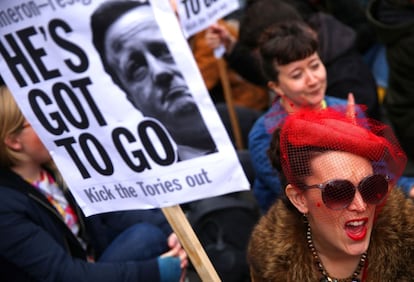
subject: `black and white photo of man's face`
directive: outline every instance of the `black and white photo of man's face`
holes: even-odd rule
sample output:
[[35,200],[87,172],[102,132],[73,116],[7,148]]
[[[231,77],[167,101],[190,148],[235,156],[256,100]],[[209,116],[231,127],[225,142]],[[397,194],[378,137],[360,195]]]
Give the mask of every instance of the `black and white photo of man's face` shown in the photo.
[[106,72],[110,75],[112,79],[123,91],[130,102],[146,117],[157,119],[168,131],[177,146],[177,150],[180,160],[185,160],[212,153],[217,152],[217,148],[198,107],[197,103],[172,55],[155,18],[152,8],[149,3],[132,1],[112,0],[102,3],[91,17],[91,25],[93,37],[93,43],[100,55]]
[[178,131],[181,126],[189,127],[191,122],[187,119],[198,111],[197,106],[180,71],[177,67],[155,20],[150,6],[146,5],[131,10],[123,15],[109,27],[105,37],[105,50],[107,64],[111,67],[122,85],[121,86],[126,92],[129,100],[146,116],[151,116],[156,118],[168,128],[173,128]]

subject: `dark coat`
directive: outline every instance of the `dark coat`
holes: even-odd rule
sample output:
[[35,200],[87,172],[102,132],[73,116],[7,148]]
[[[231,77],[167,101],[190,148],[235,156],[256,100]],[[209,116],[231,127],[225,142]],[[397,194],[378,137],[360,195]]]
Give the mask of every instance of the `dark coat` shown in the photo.
[[[95,256],[98,259],[103,252],[111,243],[115,238],[128,228],[136,224],[143,223],[147,223],[157,227],[164,233],[166,243],[168,237],[173,231],[171,227],[160,209],[150,209],[146,210],[134,210],[120,211],[98,214],[87,217],[85,220],[88,229],[93,236],[93,240],[90,240]],[[165,245],[166,249],[165,251],[168,251],[167,242]]]
[[[254,230],[249,244],[248,259],[251,269],[252,281],[275,282],[319,281],[318,273],[314,264],[312,255],[309,249],[306,238],[306,228],[301,215],[288,209],[282,200],[279,200],[260,221]],[[370,245],[368,251],[367,282],[387,282],[392,281],[409,282],[414,280],[414,205],[412,200],[405,197],[401,190],[393,189],[385,205],[379,214],[372,231]]]
[[[66,225],[58,212],[38,190],[13,172],[0,170],[0,276],[3,281],[65,281],[69,282],[92,281],[159,281],[158,265],[156,259],[142,262],[114,263],[90,263],[86,261],[86,254],[78,240]],[[78,217],[83,219],[78,209]]]
[[408,157],[408,163],[405,175],[410,176],[414,176],[414,84],[414,3],[409,9],[391,5],[388,1],[376,0],[369,3],[367,17],[376,29],[380,41],[384,43],[386,47],[386,53],[389,70],[389,77],[388,86],[384,102],[388,117],[403,148],[406,152]]

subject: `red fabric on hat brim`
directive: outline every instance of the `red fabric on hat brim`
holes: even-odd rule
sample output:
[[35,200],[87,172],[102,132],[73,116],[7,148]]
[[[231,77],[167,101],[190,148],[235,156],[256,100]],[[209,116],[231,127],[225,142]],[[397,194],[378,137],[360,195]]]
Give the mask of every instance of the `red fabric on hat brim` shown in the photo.
[[[392,181],[396,181],[401,175],[407,162],[407,158],[392,130],[389,126],[378,121],[364,117],[355,117],[350,118],[347,114],[347,107],[338,107],[318,111],[305,109],[290,115],[286,119],[281,129],[280,138],[281,155],[284,160],[285,165],[289,166],[293,156],[286,155],[287,144],[296,148],[313,147],[320,148],[324,150],[337,150],[347,152],[361,156],[373,162],[381,162],[382,172],[391,177]],[[285,173],[288,179],[292,176]]]
[[366,158],[373,161],[377,161],[382,158],[386,150],[390,150],[388,141],[384,138],[380,137],[361,127],[347,122],[331,119],[326,119],[318,121],[311,121],[299,119],[295,119],[287,122],[286,126],[289,128],[289,132],[286,137],[288,142],[294,146],[310,146],[319,147],[327,149],[346,151]]

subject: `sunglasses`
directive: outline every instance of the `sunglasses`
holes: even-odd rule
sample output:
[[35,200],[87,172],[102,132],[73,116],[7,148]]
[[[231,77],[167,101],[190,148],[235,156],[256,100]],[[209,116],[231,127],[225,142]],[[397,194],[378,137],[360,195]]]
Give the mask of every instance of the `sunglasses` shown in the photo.
[[349,206],[352,202],[355,196],[357,187],[363,199],[368,204],[377,205],[383,201],[388,192],[388,177],[379,174],[375,174],[364,178],[363,178],[356,188],[353,183],[348,180],[331,180],[321,184],[317,184],[303,187],[305,189],[311,189],[316,188],[322,190],[322,198],[325,205],[329,208],[335,210],[343,209]]

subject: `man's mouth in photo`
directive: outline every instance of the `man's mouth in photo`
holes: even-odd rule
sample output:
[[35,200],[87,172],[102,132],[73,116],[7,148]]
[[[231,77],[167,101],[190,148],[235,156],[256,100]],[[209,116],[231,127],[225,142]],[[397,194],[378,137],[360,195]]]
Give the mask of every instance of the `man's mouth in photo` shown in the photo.
[[167,91],[163,96],[163,103],[168,102],[170,102],[183,97],[190,97],[191,95],[187,87],[175,87],[167,90]]

